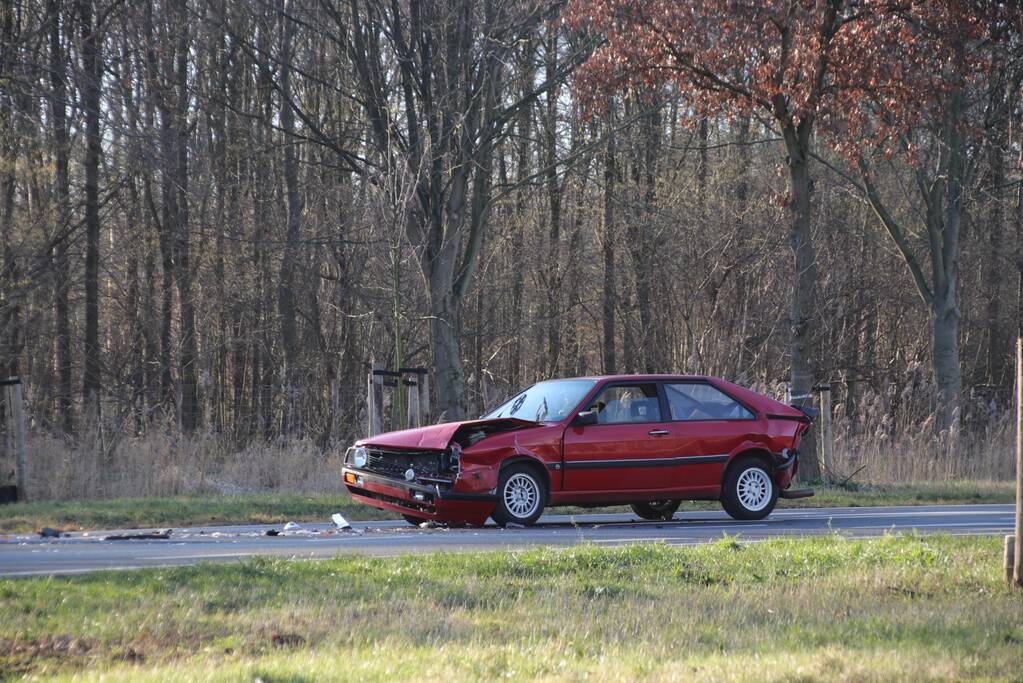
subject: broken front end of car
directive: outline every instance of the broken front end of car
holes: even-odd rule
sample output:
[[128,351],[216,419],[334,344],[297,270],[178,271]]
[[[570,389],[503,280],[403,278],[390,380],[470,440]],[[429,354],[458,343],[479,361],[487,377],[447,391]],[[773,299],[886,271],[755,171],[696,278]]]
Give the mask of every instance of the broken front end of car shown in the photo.
[[442,450],[410,450],[370,445],[357,445],[347,450],[342,475],[344,484],[355,501],[414,518],[482,525],[494,507],[496,480],[481,468],[468,465],[463,469],[461,447],[457,442]]

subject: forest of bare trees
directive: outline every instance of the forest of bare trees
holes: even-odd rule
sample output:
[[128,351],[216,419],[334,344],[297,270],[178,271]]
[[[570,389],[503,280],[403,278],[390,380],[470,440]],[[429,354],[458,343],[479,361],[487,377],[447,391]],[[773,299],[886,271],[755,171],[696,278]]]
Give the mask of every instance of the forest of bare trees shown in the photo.
[[[781,396],[830,383],[841,433],[895,439],[901,430],[980,434],[1002,420],[1011,403],[1023,208],[1023,30],[1005,3],[947,3],[978,18],[948,48],[947,74],[931,72],[896,102],[898,84],[926,64],[916,51],[883,66],[894,85],[863,97],[864,58],[838,39],[819,63],[815,117],[806,117],[777,83],[762,100],[743,65],[723,62],[727,80],[594,81],[606,39],[584,1],[542,0],[6,0],[0,7],[0,342],[3,374],[22,377],[31,434],[73,448],[98,434],[105,444],[155,433],[213,438],[234,448],[299,440],[323,451],[362,435],[368,363],[429,367],[434,416],[455,419],[483,412],[515,388],[546,377],[615,372],[680,372],[717,375]],[[861,2],[788,2],[830,8],[827,26],[856,21]],[[747,49],[766,65],[785,56],[752,41]],[[706,79],[705,65],[678,56],[672,64]]]

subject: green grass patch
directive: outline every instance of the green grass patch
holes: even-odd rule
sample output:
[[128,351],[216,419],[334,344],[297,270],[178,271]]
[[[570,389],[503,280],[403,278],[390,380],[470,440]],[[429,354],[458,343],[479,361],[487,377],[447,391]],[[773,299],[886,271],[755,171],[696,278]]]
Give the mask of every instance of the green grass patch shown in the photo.
[[641,545],[377,558],[345,557],[322,561],[252,560],[243,563],[0,581],[0,672],[90,680],[355,680],[666,680],[1018,680],[1023,638],[1023,593],[1009,589],[1001,579],[1001,539],[905,535],[858,541],[835,536],[747,544],[731,538],[699,547]]
[[70,530],[239,524],[283,523],[290,520],[329,522],[331,513],[338,512],[353,520],[394,518],[383,511],[354,503],[347,493],[324,495],[264,494],[163,497],[78,501],[47,501],[20,503],[0,506],[0,532],[18,532],[33,531],[45,526]]
[[[1015,488],[1014,481],[990,481],[960,480],[933,482],[926,481],[903,484],[849,484],[845,486],[810,486],[816,490],[815,496],[809,498],[779,501],[779,507],[792,508],[819,507],[842,507],[956,504],[1005,503],[1014,502]],[[805,484],[796,484],[797,489]]]
[[[76,501],[42,501],[0,506],[0,533],[29,532],[47,526],[70,530],[152,527],[179,527],[200,525],[282,523],[288,521],[312,521],[327,522],[332,513],[340,512],[352,520],[393,519],[397,516],[369,507],[354,503],[345,492],[331,495],[261,494],[192,496]],[[1014,484],[1010,482],[968,481],[922,482],[904,485],[860,485],[843,487],[816,486],[816,496],[810,498],[778,501],[781,508],[886,506],[936,504],[1008,503],[1014,501]],[[628,506],[594,508],[552,508],[551,513],[582,514],[590,512],[627,512]],[[684,502],[681,511],[721,510],[716,501]]]

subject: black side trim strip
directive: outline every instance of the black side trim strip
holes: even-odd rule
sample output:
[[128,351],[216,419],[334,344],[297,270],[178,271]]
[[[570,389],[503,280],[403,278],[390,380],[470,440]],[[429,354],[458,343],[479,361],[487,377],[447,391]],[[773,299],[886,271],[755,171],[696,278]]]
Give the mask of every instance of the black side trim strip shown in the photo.
[[470,501],[491,502],[496,500],[496,494],[476,494],[456,492],[446,492],[442,490],[439,497],[440,500],[463,501]]
[[697,456],[686,456],[662,458],[642,459],[589,460],[569,461],[565,463],[565,469],[596,469],[642,467],[663,467],[685,465],[695,465],[717,463],[722,463],[728,461],[729,455]]

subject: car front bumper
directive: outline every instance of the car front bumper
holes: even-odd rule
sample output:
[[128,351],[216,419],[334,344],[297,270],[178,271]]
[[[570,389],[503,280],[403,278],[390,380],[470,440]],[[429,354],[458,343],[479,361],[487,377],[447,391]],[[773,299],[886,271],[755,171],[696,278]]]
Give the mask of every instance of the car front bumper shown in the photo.
[[345,466],[342,470],[342,481],[355,501],[381,509],[428,520],[483,525],[495,506],[496,496],[492,493],[465,492],[430,484],[404,481]]

